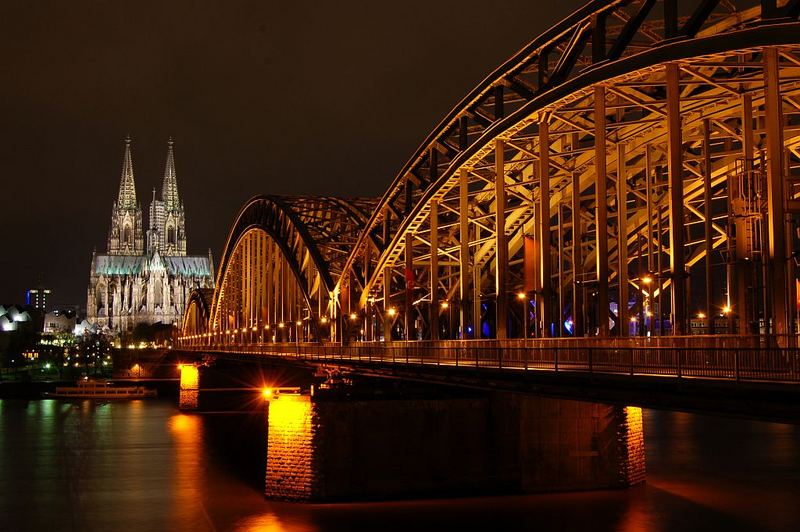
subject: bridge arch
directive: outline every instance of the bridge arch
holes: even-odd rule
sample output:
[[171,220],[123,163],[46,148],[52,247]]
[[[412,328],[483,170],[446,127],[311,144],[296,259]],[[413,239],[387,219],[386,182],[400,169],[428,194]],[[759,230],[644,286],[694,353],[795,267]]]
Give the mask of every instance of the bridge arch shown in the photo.
[[187,300],[186,307],[181,325],[181,336],[193,345],[206,345],[210,342],[209,325],[211,303],[214,293],[213,289],[209,289],[195,288],[190,294]]
[[[311,332],[324,320],[362,327],[362,339],[393,339],[665,334],[684,334],[696,328],[692,316],[705,321],[698,329],[707,332],[787,334],[795,321],[795,267],[791,259],[798,243],[791,228],[800,224],[800,30],[798,1],[696,1],[677,4],[676,0],[591,1],[527,45],[471,91],[426,138],[379,200],[259,196],[246,203],[232,227],[218,275],[210,317],[211,331],[251,331],[274,324],[280,306],[280,319],[307,320]],[[704,295],[689,289],[690,280],[703,277]]]
[[218,272],[211,311],[209,332],[220,339],[238,335],[249,338],[304,339],[319,338],[322,331],[330,331],[329,321],[336,317],[329,312],[331,296],[343,264],[350,251],[350,244],[360,232],[363,213],[371,210],[371,200],[328,198],[310,198],[279,196],[256,196],[244,204],[230,230]]
[[[780,190],[798,161],[797,130],[798,9],[796,3],[694,2],[686,16],[678,17],[675,1],[591,2],[525,47],[480,84],[445,117],[405,165],[375,209],[344,268],[337,288],[367,317],[370,338],[467,337],[631,333],[630,319],[650,332],[687,333],[691,315],[736,314],[727,331],[751,332],[760,318],[773,325],[769,332],[787,332],[793,320],[793,284],[786,274],[785,200],[795,201],[796,190]],[[765,303],[738,279],[777,274],[760,288],[763,293],[780,286],[777,298]],[[707,289],[700,303],[686,291],[687,278],[705,271]],[[349,289],[347,283],[356,267],[364,273],[363,289]],[[714,267],[726,276],[726,286],[714,288]],[[376,251],[366,245],[367,235],[381,234]],[[769,263],[756,273],[752,260],[762,258]]]

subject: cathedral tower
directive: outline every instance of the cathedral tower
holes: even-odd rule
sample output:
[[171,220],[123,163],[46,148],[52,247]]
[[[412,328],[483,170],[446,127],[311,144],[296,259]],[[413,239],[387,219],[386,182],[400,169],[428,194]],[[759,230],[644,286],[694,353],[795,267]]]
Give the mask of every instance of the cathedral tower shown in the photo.
[[185,229],[185,210],[179,196],[175,166],[172,138],[168,142],[168,148],[160,200],[156,199],[154,190],[153,199],[150,208],[150,225],[148,233],[148,252],[153,253],[157,251],[163,256],[187,256],[187,241]]
[[141,206],[137,203],[134,176],[131,155],[131,140],[128,136],[125,140],[124,158],[118,197],[112,208],[112,215],[107,247],[109,255],[141,255],[144,251],[144,233],[142,225],[142,217]]

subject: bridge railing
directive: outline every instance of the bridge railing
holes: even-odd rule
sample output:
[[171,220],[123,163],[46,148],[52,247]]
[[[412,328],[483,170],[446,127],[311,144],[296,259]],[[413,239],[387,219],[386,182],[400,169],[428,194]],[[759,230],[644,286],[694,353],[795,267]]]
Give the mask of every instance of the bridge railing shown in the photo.
[[188,349],[286,357],[323,361],[377,362],[395,364],[435,365],[456,367],[529,371],[579,372],[734,380],[786,382],[800,383],[800,349],[786,339],[775,338],[726,336],[700,337],[679,337],[611,339],[582,338],[578,339],[544,339],[411,341],[336,343],[258,343],[195,347]]

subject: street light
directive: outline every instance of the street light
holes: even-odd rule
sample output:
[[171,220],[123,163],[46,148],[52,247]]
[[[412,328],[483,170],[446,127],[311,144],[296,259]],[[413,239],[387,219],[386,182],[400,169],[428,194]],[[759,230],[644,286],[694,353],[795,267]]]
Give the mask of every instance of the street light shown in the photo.
[[522,302],[523,322],[523,339],[527,339],[528,329],[528,318],[527,297],[526,293],[521,291],[517,293],[517,299]]
[[445,300],[440,303],[441,310],[447,310],[447,336],[449,340],[451,333],[451,319],[450,306],[449,301]]

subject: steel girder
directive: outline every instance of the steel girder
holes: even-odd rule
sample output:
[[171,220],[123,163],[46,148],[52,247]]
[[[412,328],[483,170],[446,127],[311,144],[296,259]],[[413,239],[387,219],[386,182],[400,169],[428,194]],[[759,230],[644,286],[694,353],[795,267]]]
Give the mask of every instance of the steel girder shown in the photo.
[[[625,159],[642,159],[641,146],[649,146],[651,171],[667,173],[669,144],[666,80],[667,63],[677,84],[671,103],[681,129],[690,124],[691,150],[698,150],[697,135],[704,116],[712,117],[712,127],[725,131],[725,122],[738,119],[718,111],[719,104],[751,94],[752,105],[763,105],[763,50],[781,45],[780,93],[793,102],[792,60],[798,27],[793,3],[763,6],[753,2],[696,2],[689,17],[670,18],[675,2],[633,2],[591,3],[533,42],[486,79],[445,118],[405,166],[372,215],[344,270],[366,270],[365,290],[358,294],[359,309],[383,300],[384,312],[397,305],[406,316],[404,330],[409,339],[420,332],[408,323],[421,319],[426,330],[436,319],[436,313],[419,305],[440,299],[433,285],[447,298],[459,293],[460,326],[479,321],[463,314],[486,314],[485,299],[495,300],[517,287],[537,293],[540,334],[561,334],[563,313],[558,320],[548,316],[544,299],[559,298],[561,311],[569,306],[562,285],[554,291],[550,272],[564,283],[598,284],[597,242],[583,242],[595,230],[612,239],[620,231],[614,218],[598,228],[594,216],[601,210],[595,196],[599,187],[615,192],[616,169],[606,168],[608,182],[598,183],[592,162],[597,158],[596,96],[601,89],[603,123],[609,122],[606,165],[614,167],[619,149],[640,136]],[[561,247],[561,261],[569,252],[566,232],[554,240],[556,224],[569,231],[571,208],[577,212],[579,261],[572,272],[543,261],[534,276],[548,275],[548,280],[523,283],[520,252],[525,234]],[[650,261],[672,260],[684,245],[669,247],[670,239],[685,240],[689,249],[678,268],[690,267],[706,256],[690,238],[681,238],[680,231],[666,231],[651,237]],[[685,183],[684,207],[691,217],[704,219],[696,201],[703,188],[688,178],[699,171],[683,155],[672,157],[671,184]],[[508,238],[509,275],[500,283],[495,261],[498,239],[495,176],[499,167],[505,174],[504,240]],[[626,260],[639,251],[630,228],[642,226],[649,213],[653,235],[668,217],[669,207],[661,203],[653,213],[653,202],[662,200],[661,192],[651,190],[650,212],[633,210],[625,228]],[[545,122],[552,129],[547,156],[549,205],[539,229],[532,227],[542,187],[540,137]],[[754,159],[740,152],[723,163],[718,155],[712,155],[716,199],[724,198],[725,176],[741,158]],[[714,250],[724,245],[730,231],[714,222],[711,243]],[[578,173],[576,204],[566,205],[563,199],[572,195],[564,175]],[[465,205],[470,209],[467,232],[462,240],[457,227]],[[366,237],[382,231],[378,254],[366,249]],[[673,276],[663,273],[649,300],[671,285]],[[673,303],[675,316],[676,327],[685,325],[685,314]],[[431,253],[431,225],[437,229],[437,253]],[[604,267],[610,281],[620,275],[621,268]],[[464,274],[471,277],[473,297],[466,297]],[[467,202],[457,200],[459,187],[465,180]],[[683,152],[683,139],[672,140],[672,152]],[[571,279],[574,273],[594,273],[594,279]],[[617,245],[604,251],[617,261]],[[640,290],[628,273],[624,284]],[[470,257],[459,258],[464,240]],[[667,186],[657,182],[650,176],[651,189]],[[657,16],[657,3],[669,16]],[[635,188],[626,199],[635,205]],[[488,286],[487,276],[495,278],[495,287]],[[595,326],[606,320],[594,315]]]
[[[328,198],[256,198],[244,206],[231,232],[219,272],[212,320],[223,330],[217,302],[243,299],[226,297],[226,280],[236,248],[252,229],[264,231],[295,280],[305,306],[332,317],[351,313],[366,339],[398,337],[546,336],[589,332],[627,334],[626,320],[638,321],[638,332],[656,333],[667,321],[676,332],[684,332],[693,301],[686,285],[693,268],[706,268],[705,313],[722,300],[742,332],[754,322],[776,320],[770,332],[786,332],[790,319],[792,238],[785,238],[797,191],[793,178],[800,155],[800,66],[798,2],[688,1],[642,1],[590,2],[533,41],[486,78],[446,116],[411,157],[380,200],[349,202]],[[740,280],[770,270],[783,280],[774,286],[765,275],[760,289]],[[712,274],[725,270],[724,297]],[[766,294],[780,285],[788,291],[787,297]]]

